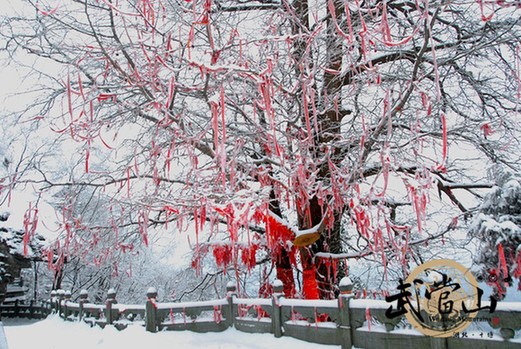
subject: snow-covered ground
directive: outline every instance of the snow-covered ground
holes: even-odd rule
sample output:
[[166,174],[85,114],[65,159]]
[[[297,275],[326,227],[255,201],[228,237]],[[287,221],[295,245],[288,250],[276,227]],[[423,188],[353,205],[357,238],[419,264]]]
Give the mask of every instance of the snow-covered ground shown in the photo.
[[139,326],[131,326],[125,330],[119,331],[109,326],[105,329],[92,328],[85,324],[79,323],[66,322],[56,316],[50,316],[46,320],[35,322],[28,322],[24,320],[13,320],[7,319],[3,320],[6,337],[10,349],[26,349],[30,348],[49,349],[139,349],[145,348],[164,349],[180,348],[185,349],[261,349],[284,348],[315,349],[337,349],[341,346],[320,345],[288,338],[276,338],[270,334],[252,334],[240,332],[234,329],[230,329],[224,332],[200,334],[188,331],[178,332],[173,331],[156,333],[149,333]]

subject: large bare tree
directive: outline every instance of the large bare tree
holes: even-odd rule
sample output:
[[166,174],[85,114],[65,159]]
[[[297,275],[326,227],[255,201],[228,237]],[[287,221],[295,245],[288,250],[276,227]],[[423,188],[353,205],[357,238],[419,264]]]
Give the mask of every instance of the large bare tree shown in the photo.
[[49,172],[44,156],[31,158],[34,170],[27,177],[10,175],[6,180],[31,181],[44,193],[88,191],[89,195],[105,197],[110,208],[95,226],[90,226],[81,214],[63,201],[65,240],[58,252],[66,255],[86,243],[85,236],[124,230],[125,234],[115,235],[114,249],[132,235],[147,243],[150,227],[163,226],[183,230],[189,225],[195,228],[193,267],[199,268],[204,254],[213,253],[220,267],[240,270],[271,261],[289,297],[295,294],[294,268],[303,272],[303,297],[332,297],[334,279],[346,271],[345,259],[377,254],[385,267],[394,267],[404,273],[423,258],[418,248],[432,240],[448,238],[457,221],[433,231],[429,217],[432,193],[438,191],[451,218],[473,213],[461,194],[466,192],[479,199],[477,189],[490,186],[494,178],[485,176],[487,167],[500,166],[516,171],[519,167],[520,53],[521,26],[517,2],[408,1],[270,0],[253,1],[191,0],[77,0],[64,3],[27,0],[34,8],[29,14],[6,16],[1,24],[6,50],[15,59],[21,55],[36,56],[33,75],[47,92],[27,102],[27,109],[18,118],[55,131],[51,138],[76,151],[69,174]]

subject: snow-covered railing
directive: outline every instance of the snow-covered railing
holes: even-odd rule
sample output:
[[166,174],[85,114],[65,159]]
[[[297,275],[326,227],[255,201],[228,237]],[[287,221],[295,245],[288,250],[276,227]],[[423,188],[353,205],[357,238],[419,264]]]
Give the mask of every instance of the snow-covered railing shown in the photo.
[[97,325],[104,328],[107,325],[113,325],[120,330],[125,328],[130,324],[137,324],[144,325],[145,313],[145,305],[131,305],[119,304],[116,300],[116,290],[110,289],[107,293],[107,298],[104,305],[98,304],[90,303],[88,299],[88,292],[83,289],[80,293],[78,302],[72,302],[70,292],[61,290],[51,292],[51,304],[53,311],[65,319],[71,321],[81,320],[93,326]]
[[[340,345],[342,349],[361,348],[460,348],[472,346],[472,349],[497,348],[521,348],[521,303],[499,302],[493,314],[488,312],[485,302],[482,310],[477,313],[475,320],[467,330],[456,336],[445,338],[438,338],[426,336],[412,328],[402,315],[390,318],[386,312],[392,304],[385,301],[361,299],[355,299],[351,293],[352,285],[340,283],[341,295],[335,300],[309,300],[289,299],[283,298],[283,288],[281,283],[275,283],[273,296],[268,299],[239,298],[236,293],[235,286],[231,284],[227,285],[227,296],[222,299],[199,302],[161,303],[157,301],[157,291],[152,286],[147,292],[147,299],[145,305],[126,305],[117,303],[115,290],[110,290],[104,305],[89,304],[87,292],[83,290],[77,303],[70,300],[70,293],[61,292],[54,295],[51,300],[52,309],[66,320],[74,321],[81,320],[91,324],[101,326],[112,325],[119,329],[132,325],[144,326],[147,331],[153,332],[165,330],[189,330],[197,332],[223,331],[232,326],[241,331],[255,333],[272,333],[275,337],[288,336],[314,343]],[[392,303],[395,310],[397,303]]]
[[31,301],[27,304],[17,300],[13,303],[4,304],[0,305],[1,317],[14,318],[42,319],[46,317],[51,311],[51,304],[47,301],[43,301],[39,302]]
[[[355,347],[364,348],[396,347],[401,348],[453,348],[492,349],[521,348],[521,303],[499,302],[494,312],[490,313],[488,309],[479,310],[471,325],[465,330],[450,337],[443,338],[426,336],[417,331],[406,321],[404,316],[400,316],[390,319],[385,312],[389,309],[390,303],[381,300],[353,299],[347,300],[349,311],[349,322],[351,329],[352,342]],[[489,302],[482,302],[483,308],[489,305]],[[396,309],[395,303],[392,308]]]

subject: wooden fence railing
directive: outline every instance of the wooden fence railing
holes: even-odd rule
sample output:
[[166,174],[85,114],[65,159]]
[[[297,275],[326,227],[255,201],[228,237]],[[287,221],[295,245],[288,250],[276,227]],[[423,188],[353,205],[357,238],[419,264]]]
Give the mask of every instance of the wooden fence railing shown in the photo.
[[340,345],[342,349],[350,349],[354,346],[360,348],[434,348],[438,349],[447,348],[498,349],[521,348],[521,303],[498,303],[496,310],[492,314],[485,310],[480,310],[476,317],[476,328],[457,336],[445,338],[437,338],[426,336],[412,329],[402,317],[388,318],[385,313],[391,304],[384,301],[354,299],[350,292],[352,285],[341,285],[341,294],[337,300],[307,300],[287,299],[282,296],[282,283],[275,283],[273,297],[269,299],[238,298],[233,285],[227,285],[227,298],[212,301],[171,303],[157,303],[157,291],[151,287],[147,293],[147,302],[143,305],[133,305],[117,304],[115,290],[109,291],[104,305],[89,303],[87,291],[82,291],[78,302],[72,302],[68,293],[62,291],[51,295],[51,308],[63,318],[70,321],[83,321],[92,325],[106,326],[110,324],[121,330],[131,325],[144,326],[147,331],[153,332],[165,330],[189,330],[197,332],[208,332],[223,331],[232,326],[241,331],[255,333],[272,333],[275,337],[288,336],[314,343]]

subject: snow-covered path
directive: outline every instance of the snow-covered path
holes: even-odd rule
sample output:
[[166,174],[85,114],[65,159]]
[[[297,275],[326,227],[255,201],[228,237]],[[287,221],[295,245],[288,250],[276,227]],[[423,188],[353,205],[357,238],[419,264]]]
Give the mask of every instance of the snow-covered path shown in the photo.
[[105,329],[91,328],[87,324],[66,322],[55,316],[51,316],[44,321],[27,323],[5,319],[4,328],[10,349],[27,349],[31,348],[48,349],[140,349],[148,348],[163,349],[181,348],[186,349],[261,349],[284,348],[313,349],[336,349],[340,346],[330,346],[304,342],[289,338],[275,338],[270,334],[250,334],[231,329],[221,333],[212,333],[200,334],[187,331],[181,332],[163,332],[154,334],[146,332],[142,327],[132,326],[123,331],[118,331],[111,327]]

